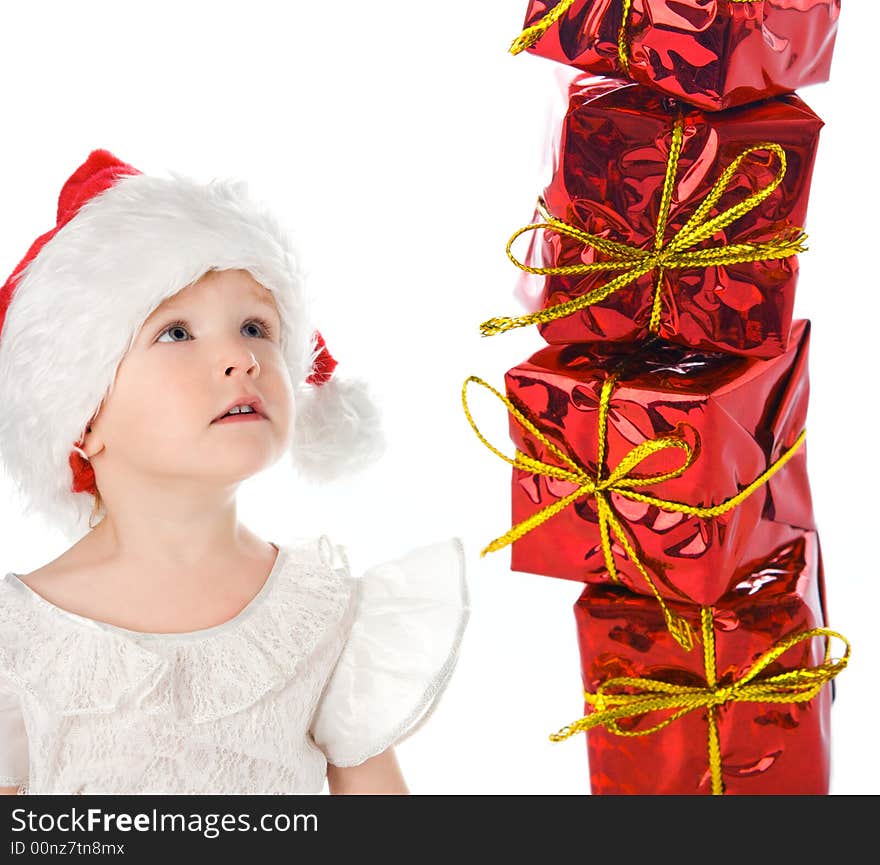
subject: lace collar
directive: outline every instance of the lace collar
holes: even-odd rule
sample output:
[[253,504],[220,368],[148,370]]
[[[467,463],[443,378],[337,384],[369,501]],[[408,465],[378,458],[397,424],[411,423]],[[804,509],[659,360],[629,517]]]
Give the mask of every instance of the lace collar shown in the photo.
[[[109,713],[130,699],[145,712],[198,724],[238,712],[288,681],[325,633],[343,618],[351,588],[347,567],[333,568],[333,548],[324,537],[298,546],[282,546],[265,585],[239,614],[218,626],[191,632],[155,634],[141,633],[83,617],[50,604],[10,573],[0,583],[0,670],[34,699],[61,715]],[[47,671],[58,672],[47,688]]]

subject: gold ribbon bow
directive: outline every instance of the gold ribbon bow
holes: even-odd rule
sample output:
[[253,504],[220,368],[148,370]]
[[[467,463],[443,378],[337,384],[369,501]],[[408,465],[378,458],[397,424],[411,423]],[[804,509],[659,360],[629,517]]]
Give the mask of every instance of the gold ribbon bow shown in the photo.
[[[573,4],[576,0],[561,0],[533,25],[524,29],[518,37],[514,39],[509,49],[510,54],[516,55],[536,44],[546,32]],[[630,38],[628,30],[630,19],[632,0],[622,0],[622,11],[621,22],[618,32],[618,59],[624,72],[629,73],[629,64]],[[758,0],[729,0],[735,3],[747,3],[758,2]]]
[[[849,641],[837,632],[823,627],[805,631],[776,643],[755,662],[742,677],[728,685],[720,686],[717,681],[714,628],[711,609],[704,606],[701,610],[701,624],[706,680],[706,687],[688,686],[638,677],[614,677],[600,684],[595,693],[584,692],[585,699],[595,710],[549,737],[554,742],[562,741],[580,732],[600,726],[619,736],[644,736],[660,730],[693,710],[707,708],[708,731],[707,744],[713,795],[723,794],[717,712],[718,707],[730,702],[771,703],[794,703],[807,702],[815,697],[824,685],[840,673],[848,664],[851,648]],[[793,646],[817,636],[836,637],[846,645],[845,654],[837,661],[830,660],[830,642],[826,642],[825,660],[817,667],[798,668],[771,675],[764,674],[765,669]],[[666,719],[646,729],[629,731],[622,730],[617,723],[619,719],[637,717],[651,712],[673,710]]]
[[[542,199],[537,202],[539,210],[546,221],[527,225],[517,230],[506,245],[507,256],[517,267],[529,273],[567,275],[596,272],[623,271],[607,283],[571,300],[521,316],[493,318],[480,324],[481,335],[488,336],[531,324],[543,324],[566,316],[597,303],[652,271],[656,271],[649,331],[657,334],[660,323],[663,277],[667,269],[705,267],[782,259],[807,251],[803,229],[792,227],[784,230],[766,242],[721,243],[709,248],[691,249],[755,208],[773,193],[784,177],[787,167],[785,150],[777,143],[763,142],[744,149],[723,172],[687,223],[666,243],[665,237],[684,132],[684,119],[680,114],[674,125],[653,246],[647,249],[593,235],[550,215]],[[574,239],[608,256],[607,260],[564,266],[535,268],[520,262],[511,251],[512,244],[524,232],[547,228]],[[728,189],[742,163],[757,151],[767,151],[778,157],[780,166],[772,180],[754,192],[710,219],[708,214]]]
[[[733,509],[767,481],[792,457],[805,439],[806,430],[802,431],[792,446],[763,473],[735,496],[717,505],[704,507],[665,500],[636,491],[635,487],[645,487],[678,477],[686,471],[696,458],[698,452],[682,437],[683,425],[679,423],[673,435],[647,440],[632,448],[607,476],[602,477],[607,445],[607,419],[611,393],[618,376],[612,373],[603,384],[599,406],[597,442],[597,466],[595,476],[547,438],[509,399],[479,377],[471,376],[465,380],[462,391],[462,404],[469,423],[479,439],[489,450],[514,467],[535,474],[570,482],[576,486],[574,491],[541,509],[489,544],[481,552],[481,556],[503,548],[533,530],[580,498],[591,496],[596,500],[600,540],[607,570],[612,580],[618,581],[618,574],[614,560],[611,535],[619,542],[661,606],[668,629],[676,641],[688,652],[693,646],[694,637],[688,622],[670,611],[612,506],[610,496],[614,493],[631,500],[654,505],[664,510],[706,518],[715,517]],[[540,442],[562,465],[548,464],[517,451],[513,460],[493,446],[482,434],[474,421],[467,402],[467,388],[471,382],[487,389],[503,402],[520,426]],[[685,455],[684,464],[671,471],[649,475],[635,475],[634,470],[647,456],[669,448],[681,449]]]

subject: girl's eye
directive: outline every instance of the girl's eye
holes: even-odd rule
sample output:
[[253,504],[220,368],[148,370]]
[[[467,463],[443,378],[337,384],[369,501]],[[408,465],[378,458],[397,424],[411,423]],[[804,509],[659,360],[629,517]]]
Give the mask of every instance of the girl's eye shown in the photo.
[[[271,325],[263,319],[255,318],[247,321],[242,328],[256,326],[257,333],[251,335],[260,336],[267,339],[271,339],[273,335],[273,331]],[[162,339],[166,334],[188,334],[189,330],[189,326],[187,322],[182,320],[171,323],[160,335],[156,341],[159,342],[168,342]],[[177,339],[172,336],[171,342],[187,341],[185,338]]]
[[[158,342],[167,341],[162,338],[167,334],[174,334],[175,332],[178,334],[187,332],[187,326],[182,322],[175,322],[165,329],[156,340]],[[172,338],[171,342],[179,341],[183,341]]]

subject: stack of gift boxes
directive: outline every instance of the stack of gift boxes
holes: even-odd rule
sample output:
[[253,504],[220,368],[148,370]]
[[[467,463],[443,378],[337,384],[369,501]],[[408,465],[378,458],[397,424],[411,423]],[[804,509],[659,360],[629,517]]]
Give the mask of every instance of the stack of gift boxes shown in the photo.
[[[593,794],[821,794],[829,791],[831,681],[848,662],[849,644],[827,626],[823,569],[807,471],[805,436],[810,322],[791,318],[813,168],[822,121],[793,91],[828,79],[840,0],[531,0],[514,52],[526,51],[574,66],[548,184],[538,199],[533,220],[512,236],[507,254],[538,288],[524,314],[483,322],[484,336],[534,324],[549,345],[505,373],[505,394],[475,376],[464,384],[465,413],[485,444],[513,464],[511,529],[483,552],[511,547],[511,569],[586,583],[575,609],[586,714],[550,737],[558,741],[585,730]],[[468,386],[485,386],[506,405],[516,457],[508,458],[479,434],[467,402]],[[522,234],[531,240],[523,261],[512,250]]]

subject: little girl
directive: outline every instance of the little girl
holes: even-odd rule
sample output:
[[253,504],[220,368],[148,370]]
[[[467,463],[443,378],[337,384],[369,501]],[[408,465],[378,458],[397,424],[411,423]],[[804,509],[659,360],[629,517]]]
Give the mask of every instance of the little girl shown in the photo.
[[290,545],[264,541],[237,521],[235,493],[240,483],[288,453],[304,475],[320,479],[356,469],[380,453],[375,410],[361,385],[335,376],[336,362],[310,323],[302,281],[289,241],[271,214],[254,202],[241,182],[147,176],[104,150],[94,150],[61,189],[56,226],[38,238],[0,292],[0,454],[28,512],[37,513],[75,542],[69,550],[32,573],[0,577],[0,787],[5,794],[260,794],[321,793],[326,777],[330,793],[407,793],[392,747],[427,719],[452,673],[468,612],[461,542],[456,538],[419,548],[352,579],[342,550],[325,538]]

